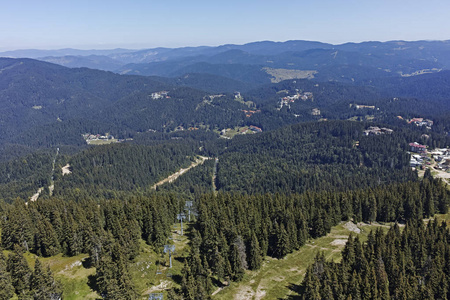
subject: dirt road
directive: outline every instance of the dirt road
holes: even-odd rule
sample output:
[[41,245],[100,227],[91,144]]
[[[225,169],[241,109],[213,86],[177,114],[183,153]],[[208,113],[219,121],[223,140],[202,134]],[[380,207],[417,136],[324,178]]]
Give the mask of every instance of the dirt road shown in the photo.
[[154,189],[156,189],[156,187],[162,185],[166,183],[170,183],[174,181],[180,176],[192,168],[204,163],[204,161],[212,158],[201,156],[200,156],[188,167],[183,169],[183,168],[178,171],[175,173],[160,181],[151,187]]

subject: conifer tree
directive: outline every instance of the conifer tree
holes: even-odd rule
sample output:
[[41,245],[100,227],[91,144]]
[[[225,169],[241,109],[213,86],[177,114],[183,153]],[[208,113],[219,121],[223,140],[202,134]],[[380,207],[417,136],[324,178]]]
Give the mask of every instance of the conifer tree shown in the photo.
[[12,285],[14,286],[15,292],[18,295],[19,299],[26,299],[30,294],[30,283],[31,271],[22,253],[22,249],[16,245],[14,251],[8,256],[7,263],[7,270],[11,273]]
[[0,299],[9,299],[13,296],[14,292],[14,288],[12,284],[12,280],[10,274],[7,270],[6,259],[2,251],[0,249]]
[[135,290],[134,285],[129,274],[127,264],[127,260],[122,248],[117,242],[112,240],[109,244],[104,245],[100,258],[96,274],[96,279],[99,292],[104,299],[121,299],[132,300],[137,298],[137,294]]
[[260,268],[262,263],[262,259],[261,250],[259,246],[259,243],[254,232],[252,232],[252,236],[250,245],[249,262],[249,268],[252,270],[256,270]]
[[240,281],[242,278],[244,274],[244,268],[242,265],[242,260],[240,259],[240,255],[238,247],[234,242],[231,246],[230,251],[230,255],[229,259],[231,266],[232,275],[232,279],[235,281]]
[[30,282],[30,290],[33,295],[33,299],[38,300],[57,299],[62,295],[61,290],[59,284],[54,279],[51,272],[49,266],[45,271],[38,259],[36,259],[34,272],[32,274]]

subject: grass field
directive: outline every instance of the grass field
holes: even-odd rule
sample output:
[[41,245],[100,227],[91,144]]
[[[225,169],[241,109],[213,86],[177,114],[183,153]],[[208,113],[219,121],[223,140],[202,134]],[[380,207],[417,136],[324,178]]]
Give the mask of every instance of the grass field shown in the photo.
[[[342,224],[332,228],[331,232],[326,236],[310,241],[299,250],[286,256],[282,259],[266,258],[261,269],[257,271],[247,271],[242,281],[238,283],[233,283],[229,286],[217,291],[213,298],[222,300],[235,299],[245,300],[256,299],[281,299],[297,295],[296,290],[301,283],[305,274],[307,267],[312,263],[319,252],[323,252],[328,260],[339,261],[341,258],[341,252],[351,231]],[[365,240],[370,231],[380,227],[388,231],[389,226],[385,225],[373,225],[361,224],[358,226],[361,231],[359,235],[361,240]]]
[[102,139],[99,139],[95,140],[88,140],[87,143],[91,145],[105,145],[113,143],[117,143],[118,142],[117,139],[110,139],[106,140]]
[[[172,258],[173,267],[169,269],[169,258],[168,254],[158,254],[148,245],[141,241],[141,252],[129,266],[129,270],[137,291],[142,295],[142,299],[148,299],[149,294],[155,292],[161,292],[174,286],[178,286],[181,281],[181,271],[183,267],[183,261],[189,250],[187,246],[188,240],[186,235],[180,236],[180,224],[176,224],[173,228],[171,241],[175,246],[175,252]],[[98,293],[91,288],[95,283],[94,275],[96,271],[95,268],[84,268],[83,261],[88,257],[87,253],[72,257],[65,257],[61,254],[56,256],[45,258],[40,257],[39,260],[46,266],[50,266],[54,276],[63,286],[63,298],[67,300],[96,299],[101,299]],[[37,256],[28,252],[24,255],[31,269],[34,269],[35,260]],[[185,232],[189,232],[189,226],[184,223]],[[161,274],[156,274],[157,266],[159,261],[159,270]],[[5,257],[12,251],[4,251]]]
[[[238,134],[242,134],[243,132],[247,131],[246,134],[254,134],[254,132],[250,130],[248,126],[244,126],[242,127],[228,128],[223,136],[227,138],[232,138],[236,135]],[[220,132],[218,131],[216,132],[220,134]]]

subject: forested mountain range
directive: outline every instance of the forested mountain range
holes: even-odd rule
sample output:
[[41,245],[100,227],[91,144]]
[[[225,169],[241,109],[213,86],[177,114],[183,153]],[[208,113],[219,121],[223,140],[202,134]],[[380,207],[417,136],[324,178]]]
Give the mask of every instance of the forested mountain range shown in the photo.
[[[410,77],[367,79],[364,85],[330,82],[316,82],[308,79],[283,81],[259,86],[255,84],[208,74],[189,74],[176,78],[119,75],[114,73],[84,68],[73,69],[29,59],[15,59],[1,58],[0,63],[0,89],[1,113],[0,142],[26,145],[34,148],[61,145],[84,145],[81,133],[109,133],[120,138],[133,137],[136,133],[151,130],[170,132],[181,126],[185,129],[192,127],[213,130],[253,125],[269,131],[284,125],[323,118],[330,119],[364,118],[368,115],[378,121],[390,123],[395,121],[395,116],[412,117],[419,116],[439,118],[448,108],[449,91],[448,86],[450,75],[447,71]],[[298,101],[280,109],[280,98],[307,92],[312,94],[307,101]],[[355,104],[374,105],[377,109],[355,109]],[[248,116],[244,111],[259,109],[259,113]],[[240,98],[235,97],[231,92],[243,90]],[[311,113],[316,109],[320,110],[319,115]]]
[[[402,233],[395,225],[386,238],[381,231],[371,235],[365,246],[352,236],[344,250],[342,263],[325,262],[322,256],[308,269],[299,294],[307,299],[363,299],[434,298],[447,294],[448,270],[442,260],[448,256],[448,230],[432,222],[426,230],[421,221],[438,213],[447,214],[450,197],[447,185],[426,170],[422,177],[410,167],[410,142],[417,142],[430,149],[450,146],[450,80],[448,42],[397,42],[333,45],[313,42],[292,41],[283,43],[263,42],[215,47],[159,48],[132,52],[125,49],[80,52],[68,49],[53,53],[16,52],[21,54],[44,56],[52,63],[26,58],[0,58],[0,198],[1,240],[0,271],[0,298],[45,299],[56,296],[114,299],[139,299],[156,290],[162,276],[170,284],[161,288],[169,299],[210,299],[213,292],[240,281],[250,272],[257,272],[264,263],[264,258],[281,259],[328,233],[339,222],[380,222],[383,228],[394,222],[407,225]],[[179,239],[172,226],[188,206],[193,210],[187,236]],[[176,245],[184,250],[175,253],[177,267],[170,273],[162,262],[165,245]],[[428,126],[416,126],[411,118],[429,118]],[[65,270],[52,261],[72,260]],[[367,282],[377,282],[377,288],[366,289]],[[375,134],[367,133],[374,127],[384,128]],[[148,266],[138,268],[144,255]],[[41,267],[41,260],[57,273]],[[82,67],[87,65],[117,73]],[[78,295],[70,289],[82,286]],[[405,293],[405,286],[411,286],[411,294]],[[73,276],[71,268],[80,272]]]
[[[450,59],[448,52],[450,46],[448,41],[400,41],[349,43],[338,45],[309,41],[298,41],[276,42],[264,41],[240,45],[226,45],[211,47],[158,48],[138,50],[117,49],[109,50],[80,50],[72,49],[50,50],[22,50],[3,52],[0,56],[21,58],[23,57],[36,58],[70,67],[86,67],[136,75],[180,76],[191,72],[214,74],[248,82],[263,84],[275,78],[263,68],[283,69],[303,71],[308,70],[317,72],[314,76],[320,81],[328,80],[348,82],[358,82],[367,77],[385,77],[420,74],[424,72],[433,72],[450,68]],[[243,68],[247,70],[247,76],[243,77],[238,75]],[[300,78],[304,75],[296,75]]]

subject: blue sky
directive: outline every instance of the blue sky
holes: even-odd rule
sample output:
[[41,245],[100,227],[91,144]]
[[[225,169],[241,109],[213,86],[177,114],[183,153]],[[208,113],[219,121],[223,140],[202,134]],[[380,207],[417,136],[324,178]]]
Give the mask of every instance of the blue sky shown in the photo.
[[225,1],[175,0],[156,1],[150,0],[76,0],[0,0],[0,50],[22,49],[26,48],[53,49],[69,47],[83,49],[132,48],[136,49],[162,46],[171,47],[226,44],[231,43],[241,44],[249,42],[265,40],[281,41],[292,40],[312,40],[336,44],[348,42],[399,40],[450,40],[450,1],[446,0],[358,0],[311,0],[305,1],[267,0],[229,0]]

